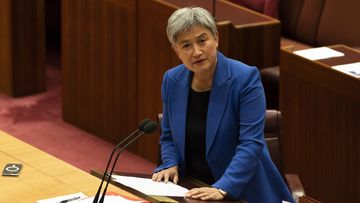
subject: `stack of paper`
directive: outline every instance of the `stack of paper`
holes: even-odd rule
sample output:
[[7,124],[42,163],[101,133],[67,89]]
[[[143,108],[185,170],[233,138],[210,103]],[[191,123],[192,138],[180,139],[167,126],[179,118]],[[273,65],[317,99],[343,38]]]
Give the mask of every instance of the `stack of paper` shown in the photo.
[[360,62],[357,62],[355,63],[346,64],[334,66],[332,68],[357,78],[360,78]]
[[331,49],[327,47],[320,47],[316,48],[313,48],[302,50],[297,51],[293,52],[295,54],[301,56],[310,60],[317,60],[329,58],[333,57],[337,57],[344,56],[344,53]]
[[113,177],[115,181],[139,191],[147,195],[169,196],[176,197],[184,197],[186,192],[189,190],[173,183],[171,182],[166,183],[162,182],[156,182],[151,179],[147,178],[142,178],[126,176],[113,175],[112,177]]

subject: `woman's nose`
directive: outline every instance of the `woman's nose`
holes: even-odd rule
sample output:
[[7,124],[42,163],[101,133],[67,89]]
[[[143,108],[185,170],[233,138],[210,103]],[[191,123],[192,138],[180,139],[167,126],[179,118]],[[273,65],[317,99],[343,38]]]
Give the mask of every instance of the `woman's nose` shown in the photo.
[[196,57],[200,56],[202,54],[202,50],[201,49],[198,45],[194,45],[194,50],[193,55]]

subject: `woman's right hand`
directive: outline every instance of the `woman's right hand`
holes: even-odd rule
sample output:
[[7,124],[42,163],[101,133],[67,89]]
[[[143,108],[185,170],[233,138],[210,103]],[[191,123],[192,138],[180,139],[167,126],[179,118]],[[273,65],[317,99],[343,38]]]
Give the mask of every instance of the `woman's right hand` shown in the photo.
[[178,166],[175,166],[168,168],[153,174],[152,176],[152,180],[155,181],[159,182],[163,180],[166,184],[170,179],[175,184],[177,184],[178,180],[179,180],[178,175]]

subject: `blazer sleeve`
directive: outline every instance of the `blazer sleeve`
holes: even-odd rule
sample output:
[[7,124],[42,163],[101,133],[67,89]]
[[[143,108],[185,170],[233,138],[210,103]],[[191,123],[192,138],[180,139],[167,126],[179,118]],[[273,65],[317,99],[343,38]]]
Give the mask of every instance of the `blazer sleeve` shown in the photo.
[[213,187],[220,188],[228,192],[233,197],[237,198],[241,195],[254,174],[258,165],[263,148],[265,143],[263,134],[264,122],[266,110],[265,98],[259,72],[256,68],[252,67],[246,74],[245,78],[240,77],[236,80],[243,80],[243,82],[237,81],[237,86],[236,90],[240,92],[240,97],[237,102],[239,102],[239,125],[238,136],[239,143],[236,147],[235,153],[221,178],[213,184]]
[[170,87],[169,80],[170,80],[168,72],[167,71],[164,75],[163,79],[161,92],[162,94],[162,99],[163,109],[162,114],[163,114],[161,126],[162,130],[162,133],[160,137],[161,153],[162,164],[154,170],[154,172],[158,172],[167,168],[179,165],[180,156],[178,150],[175,145],[171,132],[171,130],[169,118],[169,114],[170,114],[168,106],[169,105],[168,101],[169,93],[168,89],[170,89]]

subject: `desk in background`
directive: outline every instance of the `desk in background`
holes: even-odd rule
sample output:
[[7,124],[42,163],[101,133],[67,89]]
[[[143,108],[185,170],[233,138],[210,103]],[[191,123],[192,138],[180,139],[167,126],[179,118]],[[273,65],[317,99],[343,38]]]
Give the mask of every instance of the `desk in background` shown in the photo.
[[280,107],[283,118],[283,140],[285,167],[285,173],[298,173],[306,190],[306,194],[327,203],[350,202],[360,202],[360,135],[360,79],[332,69],[331,66],[360,62],[360,53],[346,46],[339,45],[329,47],[346,55],[344,56],[314,61],[308,60],[295,54],[283,48],[280,53]]
[[[94,196],[97,190],[101,180],[42,151],[7,134],[1,131],[0,132],[0,164],[1,170],[8,163],[20,163],[24,165],[18,177],[0,177],[0,189],[1,193],[0,198],[0,202],[9,202],[24,203],[35,202],[38,200],[75,193],[82,192],[88,196]],[[133,196],[133,195],[112,185],[109,185],[109,191],[113,191],[122,194]]]
[[[167,19],[173,11],[179,8],[189,6],[200,6],[206,9],[210,12],[215,15],[219,34],[219,50],[227,57],[239,60],[249,65],[256,66],[260,69],[267,67],[278,65],[281,30],[280,25],[280,21],[274,18],[262,14],[225,0],[206,1],[202,0],[154,0],[144,13],[149,16],[155,16],[159,19],[145,18],[139,20],[144,20],[150,24],[156,23],[160,23],[161,27],[156,29],[149,27],[145,27],[144,31],[149,31],[139,33],[145,37],[141,39],[156,39],[157,34],[166,38],[165,29],[167,23]],[[171,12],[163,16],[161,10],[167,10]],[[152,50],[152,47],[145,47]],[[142,22],[139,23],[148,24]]]

